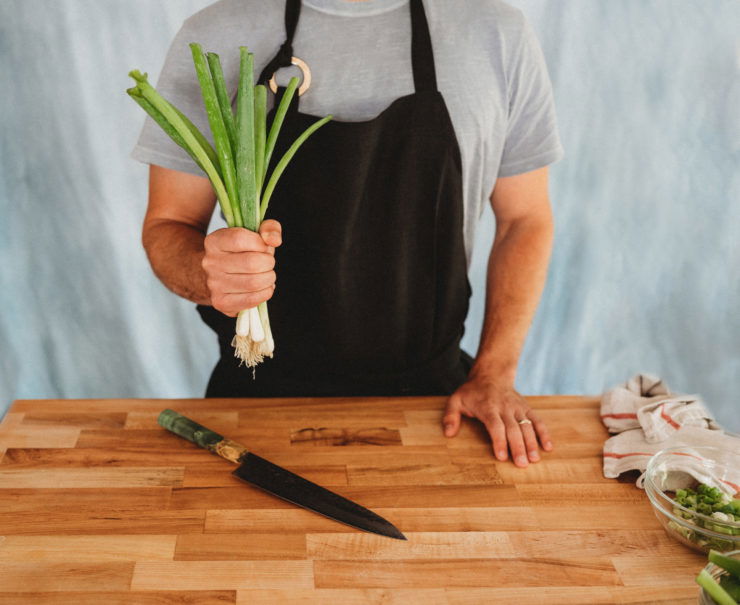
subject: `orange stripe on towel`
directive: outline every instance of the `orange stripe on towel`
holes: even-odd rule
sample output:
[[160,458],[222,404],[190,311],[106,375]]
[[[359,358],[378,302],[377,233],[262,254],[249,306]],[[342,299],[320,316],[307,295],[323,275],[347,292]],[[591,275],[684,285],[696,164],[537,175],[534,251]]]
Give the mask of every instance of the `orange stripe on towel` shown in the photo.
[[673,428],[678,429],[682,426],[675,421],[674,421],[671,416],[667,414],[664,410],[664,406],[666,404],[661,405],[661,418],[662,418],[668,422]]
[[604,457],[608,457],[620,459],[626,457],[639,455],[644,456],[652,456],[652,453],[639,452],[635,452],[625,453],[621,454],[612,452],[604,452],[603,455]]
[[722,479],[718,479],[723,483],[724,483],[733,488],[736,492],[740,492],[740,486],[737,485],[732,482]]
[[610,414],[605,414],[601,415],[601,418],[626,419],[637,419],[637,413],[612,413]]

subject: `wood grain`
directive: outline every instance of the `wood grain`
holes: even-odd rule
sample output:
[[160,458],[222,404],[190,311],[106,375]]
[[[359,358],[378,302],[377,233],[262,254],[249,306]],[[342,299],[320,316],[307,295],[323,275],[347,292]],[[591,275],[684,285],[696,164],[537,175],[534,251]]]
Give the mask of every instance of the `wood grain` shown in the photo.
[[263,560],[306,559],[306,536],[303,532],[289,533],[283,531],[275,534],[263,533],[255,533],[247,536],[243,533],[227,534],[187,534],[178,536],[174,554],[170,559],[179,560],[199,560],[203,561],[226,560]]
[[317,588],[383,587],[416,588],[506,586],[550,586],[555,580],[559,585],[574,586],[616,585],[622,583],[609,559],[567,557],[548,559],[481,559],[349,561],[345,560],[317,560],[314,564],[314,575]]
[[517,555],[507,532],[404,532],[408,542],[386,539],[381,536],[354,533],[308,534],[306,538],[306,548],[308,556],[316,560],[379,560],[412,559],[430,560],[437,559],[466,559],[509,558]]
[[141,591],[102,591],[89,590],[83,591],[71,590],[63,592],[35,592],[31,593],[9,592],[0,592],[0,605],[157,605],[234,605],[237,601],[237,591],[230,590],[200,591],[159,590]]
[[131,561],[111,561],[94,563],[86,562],[51,562],[35,560],[31,561],[4,561],[0,567],[0,586],[3,592],[32,592],[79,590],[114,590],[121,591],[130,589],[135,562]]
[[132,590],[212,590],[250,588],[311,588],[314,583],[312,562],[307,560],[294,561],[290,560],[247,561],[175,561],[163,562],[137,561],[131,584]]
[[121,487],[172,486],[182,486],[184,469],[175,467],[153,467],[139,468],[133,467],[111,468],[81,468],[67,467],[58,469],[54,468],[16,469],[11,466],[0,470],[0,488],[12,487],[17,488],[81,488],[114,485]]
[[121,502],[125,502],[128,511],[146,510],[166,510],[171,499],[171,488],[166,486],[137,488],[107,487],[98,486],[93,488],[0,488],[0,513],[23,512],[53,513],[63,511],[95,511],[115,509]]
[[123,502],[117,507],[88,510],[79,510],[71,509],[42,511],[39,508],[0,514],[0,534],[9,535],[38,535],[103,534],[107,535],[118,534],[174,534],[203,533],[206,510],[140,510]]
[[297,590],[237,590],[237,605],[273,605],[277,603],[286,603],[302,605],[323,605],[330,604],[353,605],[412,605],[416,604],[431,605],[448,605],[448,594],[442,589],[302,589]]
[[[551,430],[556,449],[525,470],[493,459],[489,438],[481,424],[466,418],[457,437],[445,438],[440,425],[446,399],[439,397],[380,398],[23,400],[15,402],[0,424],[0,605],[235,604],[302,603],[462,605],[484,603],[587,605],[614,603],[682,605],[696,602],[695,576],[705,559],[665,535],[643,492],[631,484],[602,478],[600,450],[607,435],[599,416],[596,397],[529,397]],[[288,503],[233,477],[234,466],[157,426],[156,417],[165,407],[176,410],[274,462],[322,484],[388,518],[409,538],[400,542],[356,530]]]
[[0,541],[0,562],[25,560],[44,561],[68,561],[72,558],[76,562],[124,561],[147,560],[172,560],[175,553],[176,535],[146,535],[112,536],[90,535],[77,536],[73,535],[29,536],[10,536],[3,537]]

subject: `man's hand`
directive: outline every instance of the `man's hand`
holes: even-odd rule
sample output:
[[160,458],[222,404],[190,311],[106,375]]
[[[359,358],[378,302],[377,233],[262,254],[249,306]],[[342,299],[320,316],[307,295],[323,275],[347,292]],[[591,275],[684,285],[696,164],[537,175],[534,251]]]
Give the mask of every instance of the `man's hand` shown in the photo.
[[[552,445],[546,427],[514,388],[518,360],[545,281],[553,237],[553,224],[548,192],[548,170],[546,166],[521,174],[498,178],[491,199],[496,222],[496,232],[489,260],[486,284],[486,304],[479,348],[466,382],[450,397],[443,420],[446,435],[451,437],[458,433],[462,414],[482,421],[491,437],[496,458],[506,461],[508,449],[517,467],[526,467],[529,461],[539,461],[539,443],[545,451],[551,451]],[[519,424],[522,419],[532,423]]]
[[[459,431],[462,415],[480,420],[485,426],[491,438],[496,459],[503,461],[507,459],[507,451],[510,450],[513,461],[518,467],[527,467],[529,461],[534,462],[539,460],[539,443],[545,451],[551,451],[553,447],[546,426],[529,406],[524,398],[508,382],[472,377],[453,393],[448,401],[443,420],[445,435],[453,438]],[[529,419],[532,423],[518,424],[522,419]]]
[[262,222],[258,233],[242,228],[225,228],[217,230],[207,235],[204,242],[205,254],[201,263],[206,276],[206,283],[210,293],[211,305],[228,316],[235,317],[241,310],[251,308],[271,298],[275,288],[276,277],[274,251],[282,242],[281,226],[276,220],[267,220]]

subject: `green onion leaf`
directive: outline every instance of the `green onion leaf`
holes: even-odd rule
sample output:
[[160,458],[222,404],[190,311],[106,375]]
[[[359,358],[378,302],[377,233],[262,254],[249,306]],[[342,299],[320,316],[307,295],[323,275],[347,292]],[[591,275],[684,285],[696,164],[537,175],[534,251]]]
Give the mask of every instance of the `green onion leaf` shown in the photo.
[[210,160],[219,171],[219,173],[222,177],[220,169],[220,165],[216,153],[211,144],[200,131],[178,108],[171,104],[170,104],[175,112],[178,114],[208,155]]
[[237,164],[237,177],[239,201],[243,220],[243,226],[253,231],[257,231],[259,226],[255,166],[254,107],[253,60],[253,56],[246,47],[240,46],[240,71],[237,98],[237,111],[236,122],[238,143],[236,156]]
[[291,77],[288,85],[282,97],[274,116],[266,142],[265,156],[262,181],[264,182],[269,164],[277,139],[291,100],[298,86],[299,81],[299,77]]
[[223,212],[229,226],[234,226],[235,218],[232,211],[231,201],[218,170],[187,125],[182,119],[171,103],[165,99],[148,83],[146,74],[142,74],[137,70],[133,70],[129,74],[137,83],[137,88],[139,92],[155,109],[159,111],[178,133],[195,156],[211,181]]
[[264,219],[271,195],[283,171],[298,149],[309,136],[319,128],[332,119],[331,114],[317,121],[305,130],[293,143],[285,153],[276,166],[271,176],[263,194],[260,210],[260,218]]
[[177,131],[156,108],[140,94],[137,86],[126,90],[127,94],[143,108],[149,115],[165,132],[175,143],[185,150],[201,169],[204,169],[198,158],[191,150]]
[[231,202],[233,215],[237,226],[243,226],[243,219],[235,202],[238,198],[236,172],[230,143],[216,93],[215,86],[208,67],[207,62],[200,45],[192,42],[190,46],[197,76],[200,84],[202,95],[221,169],[224,184]]
[[225,81],[219,55],[215,53],[209,52],[206,55],[214,85],[221,112],[232,149],[232,154],[234,154],[236,149],[236,133],[235,122],[228,93],[226,87]]
[[261,192],[264,181],[265,163],[266,131],[266,104],[267,90],[265,85],[255,85],[254,98],[255,107],[254,111],[255,127],[255,166],[257,198],[257,203],[259,203],[259,193]]

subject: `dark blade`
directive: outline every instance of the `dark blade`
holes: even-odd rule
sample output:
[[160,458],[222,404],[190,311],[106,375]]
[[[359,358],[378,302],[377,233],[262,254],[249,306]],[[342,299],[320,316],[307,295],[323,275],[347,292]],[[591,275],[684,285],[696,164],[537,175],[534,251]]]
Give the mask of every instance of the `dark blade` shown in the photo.
[[231,473],[235,476],[276,496],[350,526],[392,538],[406,540],[405,536],[392,524],[370,510],[272,463],[252,453],[248,453],[242,460],[242,465]]

